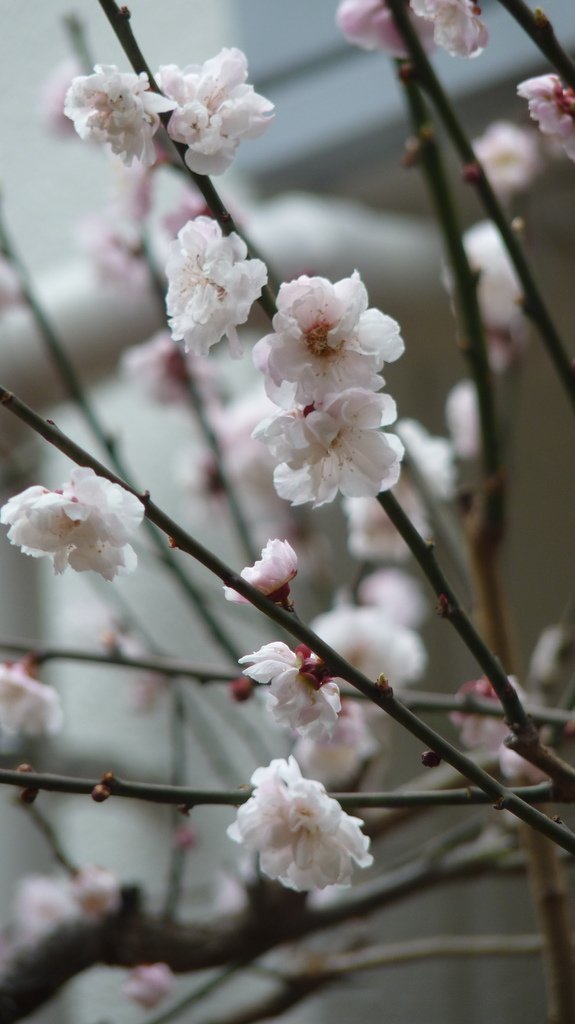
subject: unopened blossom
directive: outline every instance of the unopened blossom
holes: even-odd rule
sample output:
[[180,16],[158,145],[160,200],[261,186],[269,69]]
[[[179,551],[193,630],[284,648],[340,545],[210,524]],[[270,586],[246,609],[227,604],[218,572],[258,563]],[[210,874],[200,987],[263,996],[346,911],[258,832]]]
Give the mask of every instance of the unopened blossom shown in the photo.
[[299,645],[293,652],[284,642],[278,641],[262,646],[258,651],[238,659],[246,675],[257,682],[270,684],[266,694],[269,709],[274,720],[277,724],[291,728],[301,735],[320,737],[331,735],[335,727],[341,704],[338,683],[329,673],[322,661],[304,644]]
[[[264,375],[268,394],[279,405],[316,403],[328,395],[357,387],[378,391],[384,380],[379,374],[385,362],[395,361],[405,350],[397,322],[374,308],[368,308],[367,292],[356,270],[352,276],[333,283],[322,277],[303,276],[281,285],[277,299],[278,311],[272,321],[273,333],[265,336],[255,346],[253,353],[255,364]],[[286,381],[295,386],[291,389],[281,388]]]
[[267,279],[267,269],[260,259],[247,259],[246,243],[234,232],[225,237],[217,221],[207,217],[199,217],[183,226],[176,240],[170,244],[166,273],[169,284],[166,299],[170,330],[174,340],[183,341],[186,348],[198,355],[207,355],[210,348],[226,334],[232,356],[239,357],[242,351],[236,327],[246,321],[253,303],[259,297]]
[[381,608],[386,617],[400,626],[416,629],[420,626],[426,617],[428,606],[419,583],[410,575],[398,568],[387,568],[378,570],[364,577],[358,585],[357,594],[359,604]]
[[532,182],[542,167],[536,135],[533,130],[528,130],[508,121],[499,120],[490,124],[482,136],[473,140],[474,151],[482,166],[494,191],[504,199],[508,199],[517,192],[525,190]]
[[156,158],[153,136],[160,124],[159,113],[171,110],[176,106],[175,102],[150,90],[148,75],[143,72],[139,74],[120,72],[115,65],[96,65],[92,75],[75,77],[66,95],[64,112],[74,123],[75,129],[81,138],[106,145],[128,165],[136,158],[146,166],[151,166]]
[[160,962],[151,964],[139,965],[130,972],[122,988],[123,995],[145,1009],[151,1009],[157,1006],[172,993],[175,985],[175,976],[167,964]]
[[454,386],[448,394],[445,405],[445,417],[448,428],[457,456],[461,459],[473,459],[478,456],[480,449],[480,421],[476,387],[471,379],[463,379]]
[[[405,57],[409,55],[402,37],[396,26],[392,13],[384,0],[341,0],[336,13],[336,21],[339,28],[350,42],[367,50],[379,50],[395,57]],[[434,49],[433,26],[427,20],[417,16],[412,9],[408,8],[412,23],[418,34],[421,42],[427,52]]]
[[415,14],[432,22],[434,29],[434,42],[441,48],[446,50],[451,56],[474,57],[478,56],[489,42],[487,29],[479,16],[481,11],[478,5],[471,0],[410,0],[412,10]]
[[16,939],[23,942],[35,942],[62,924],[76,919],[78,915],[78,908],[73,898],[68,879],[33,874],[24,877],[17,883],[13,916]]
[[361,832],[362,820],[345,813],[337,802],[328,796],[321,782],[303,778],[295,757],[288,760],[275,759],[266,767],[258,768],[250,778],[255,790],[248,801],[238,809],[236,821],[226,831],[232,840],[259,854],[261,872],[277,880],[287,887],[300,892],[335,884],[349,886],[354,862],[360,867],[369,867],[374,859],[368,851],[370,839]]
[[353,783],[365,762],[377,752],[378,744],[369,727],[364,709],[359,701],[344,700],[332,736],[321,739],[313,739],[307,735],[299,737],[294,747],[294,756],[307,776],[318,780],[328,787],[346,787]]
[[378,428],[393,422],[396,416],[395,402],[388,395],[378,394],[363,388],[352,388],[339,394],[328,395],[312,406],[279,413],[260,424],[253,435],[265,443],[279,463],[274,472],[274,483],[278,494],[295,505],[311,501],[315,507],[333,501],[338,491],[349,497],[374,495],[393,486],[398,480],[403,447],[395,435],[384,433]]
[[527,79],[517,86],[518,95],[528,100],[529,112],[531,117],[538,122],[541,132],[559,143],[571,160],[575,160],[575,90],[569,86],[563,86],[558,76],[553,73]]
[[505,370],[522,353],[526,340],[527,322],[521,306],[523,295],[523,290],[515,269],[502,242],[498,231],[491,221],[481,221],[464,233],[463,242],[471,268],[479,274],[477,292],[480,309],[486,329],[490,363],[495,371]]
[[59,695],[52,687],[42,683],[30,675],[24,662],[8,663],[0,663],[0,726],[5,732],[19,735],[36,736],[53,734],[61,728],[63,717]]
[[[342,505],[348,521],[348,547],[354,557],[371,561],[389,560],[395,562],[402,562],[410,558],[410,550],[394,525],[378,502],[372,498],[344,498]],[[427,539],[431,537],[431,527],[421,498],[406,474],[403,474],[394,489],[394,494],[420,535]]]
[[87,918],[96,919],[114,913],[120,908],[121,902],[120,882],[117,876],[110,870],[94,865],[86,865],[75,874],[71,881],[71,892],[81,914]]
[[70,478],[60,489],[53,491],[38,485],[30,487],[10,499],[0,510],[0,522],[9,526],[8,537],[12,544],[21,547],[23,553],[35,557],[47,555],[52,559],[54,570],[59,575],[69,566],[77,571],[94,570],[108,580],[135,571],[138,559],[128,541],[142,520],[144,509],[140,500],[119,485],[97,476],[91,468],[75,467]]
[[386,617],[382,609],[375,607],[358,607],[350,605],[342,605],[315,618],[310,625],[317,634],[351,664],[373,681],[382,673],[392,687],[400,687],[414,682],[422,677],[426,666],[427,656],[423,642],[419,634],[413,630],[399,625],[397,621]]
[[[261,558],[252,566],[244,568],[240,573],[241,577],[272,600],[284,604],[289,600],[289,585],[292,579],[296,576],[298,567],[296,554],[292,547],[287,540],[272,539],[268,541],[261,553]],[[224,587],[225,598],[230,601],[241,603],[249,603],[246,598],[230,587]]]
[[247,60],[244,53],[236,48],[223,48],[219,54],[203,63],[190,65],[182,70],[175,65],[160,66],[157,78],[162,91],[173,100],[176,107],[168,125],[168,133],[172,139],[187,146],[185,162],[192,171],[199,174],[222,174],[231,163],[241,140],[257,138],[266,130],[272,119],[273,104],[253,90],[253,86],[247,84]]
[[395,429],[405,447],[408,458],[416,467],[435,496],[443,500],[449,500],[454,497],[456,479],[455,478],[454,451],[452,443],[446,438],[431,435],[417,420],[404,418],[398,421]]

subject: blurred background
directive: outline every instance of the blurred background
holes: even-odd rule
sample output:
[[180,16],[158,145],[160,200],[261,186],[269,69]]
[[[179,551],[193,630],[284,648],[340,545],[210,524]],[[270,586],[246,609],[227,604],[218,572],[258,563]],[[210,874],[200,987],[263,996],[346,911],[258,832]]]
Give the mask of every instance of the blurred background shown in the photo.
[[[347,45],[334,25],[335,0],[235,3],[222,0],[132,0],[133,29],[150,66],[204,61],[225,45],[245,49],[254,87],[277,104],[276,120],[267,135],[240,148],[239,159],[217,184],[282,278],[307,271],[336,279],[358,269],[369,288],[370,302],[401,322],[407,355],[385,374],[402,416],[417,417],[433,432],[445,434],[444,403],[449,388],[466,373],[441,277],[442,250],[421,173],[401,166],[409,131],[391,60]],[[49,134],[42,123],[39,98],[44,81],[70,49],[62,18],[74,11],[80,16],[96,62],[127,64],[98,4],[0,0],[1,136],[0,183],[5,221],[87,387],[138,479],[172,515],[194,523],[175,468],[195,442],[176,410],[152,410],[125,378],[116,375],[121,350],[151,336],[160,319],[152,297],[124,293],[98,282],[76,240],[80,218],[103,207],[109,184],[105,158],[95,148]],[[507,580],[521,660],[525,665],[541,628],[558,620],[573,581],[572,509],[575,490],[571,415],[543,348],[533,332],[514,407]],[[378,1020],[383,1009],[389,1024],[419,1021],[478,1024],[509,1018],[539,1024],[544,1012],[541,974],[522,960],[481,965],[440,961],[361,976],[284,1018],[288,1022]],[[65,695],[68,727],[58,751],[38,749],[38,763],[89,775],[112,767],[132,778],[157,777],[167,770],[168,709],[161,705],[131,728],[129,692],[115,673],[59,666],[49,674]],[[479,134],[497,117],[527,124],[526,105],[515,96],[515,83],[547,69],[533,45],[495,2],[484,3],[492,41],[479,60],[459,61],[441,53],[433,60],[471,136]],[[125,878],[143,881],[156,898],[167,868],[162,812],[125,803],[97,808],[75,799],[45,801],[76,860],[106,864]],[[527,930],[533,927],[522,881],[505,879],[455,886],[417,898],[381,914],[379,937],[390,940],[437,932]],[[55,580],[45,565],[25,558],[4,540],[0,546],[0,634],[80,644],[84,628],[71,609],[95,607],[84,578]],[[525,218],[527,243],[545,295],[569,346],[572,333],[574,172],[572,162],[549,155],[544,173],[518,211]],[[28,318],[13,313],[0,320],[0,380],[95,450],[75,410],[66,403]],[[158,578],[154,561],[144,555],[141,572],[119,587],[142,621],[153,603],[152,639],[175,653],[208,661],[213,652],[169,583]],[[95,971],[72,984],[58,1006],[33,1017],[37,1024],[95,1024],[98,1020],[129,1024],[142,1016],[128,1005],[118,1012],[121,972]],[[49,853],[9,794],[0,794],[0,921],[9,920],[15,880],[24,870],[49,871]],[[51,483],[67,474],[66,460],[36,445],[1,413],[0,438],[6,494],[38,480]],[[473,671],[467,656],[438,620],[425,631],[432,665],[429,687],[451,691]],[[202,838],[188,886],[189,906],[209,907],[214,837],[219,837],[230,816],[211,808],[198,817]],[[236,738],[224,695],[207,699],[208,721],[227,715],[226,738],[242,782],[256,766]],[[202,538],[240,567],[242,559],[217,515],[201,519]],[[575,25],[569,0],[554,0],[547,10],[565,47],[575,46]],[[465,226],[482,217],[470,188],[461,183],[456,161],[447,157]],[[254,644],[274,639],[253,614],[238,618],[226,611],[230,627]],[[391,783],[418,754],[418,745],[397,735]],[[424,826],[390,847],[390,858],[439,827],[430,815]],[[322,512],[335,551],[345,543],[340,517]],[[219,586],[194,568],[208,601],[219,601]],[[189,750],[198,776],[208,770],[203,754]],[[168,182],[159,202],[169,209],[177,187]],[[1,758],[11,766],[18,751],[8,745]],[[519,983],[525,1003],[517,1006]]]

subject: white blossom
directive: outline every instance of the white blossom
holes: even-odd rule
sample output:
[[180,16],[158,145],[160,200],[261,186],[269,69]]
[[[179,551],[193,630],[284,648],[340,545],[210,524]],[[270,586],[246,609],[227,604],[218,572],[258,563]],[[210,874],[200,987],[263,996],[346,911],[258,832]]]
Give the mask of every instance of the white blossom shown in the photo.
[[166,300],[170,329],[174,340],[183,341],[186,348],[198,355],[206,355],[211,347],[227,334],[232,356],[240,356],[242,351],[236,327],[246,321],[253,303],[259,296],[267,280],[267,269],[260,259],[247,259],[247,248],[243,240],[234,232],[225,237],[216,221],[208,217],[199,217],[187,223],[179,232],[176,240],[170,244],[166,272],[169,284]]
[[338,683],[327,672],[321,660],[302,643],[293,652],[284,642],[278,641],[263,646],[257,651],[239,659],[239,664],[248,667],[243,669],[244,674],[260,683],[271,683],[266,695],[269,709],[274,720],[280,725],[287,726],[302,735],[319,737],[332,735],[341,706]]
[[115,912],[120,908],[121,902],[120,880],[111,870],[94,865],[84,865],[74,876],[71,881],[71,892],[81,914],[84,918],[96,919]]
[[283,412],[262,422],[254,432],[254,436],[265,443],[279,463],[274,472],[274,484],[279,495],[295,506],[311,500],[315,507],[333,500],[338,492],[351,497],[374,495],[393,486],[399,477],[403,446],[395,436],[381,432],[378,427],[394,422],[396,414],[395,402],[387,395],[377,394],[362,388],[353,388],[340,394],[328,395],[313,407]]
[[450,440],[430,434],[417,420],[404,418],[397,422],[396,431],[404,445],[409,459],[414,463],[435,496],[443,500],[449,500],[454,497],[456,478],[454,460],[454,448]]
[[[374,308],[368,308],[367,292],[357,272],[333,284],[325,278],[303,276],[281,285],[277,299],[278,312],[273,319],[273,332],[256,343],[253,354],[256,365],[264,375],[269,396],[280,405],[316,403],[327,395],[357,387],[378,391],[384,381],[379,375],[384,363],[398,359],[405,349],[396,321]],[[282,388],[283,382],[293,382],[294,390]]]
[[349,886],[354,861],[359,867],[370,867],[374,858],[368,853],[369,839],[361,832],[362,820],[345,813],[337,802],[328,796],[321,782],[303,778],[297,761],[291,756],[288,761],[275,758],[268,767],[257,768],[250,781],[255,788],[249,800],[238,809],[236,821],[228,827],[227,834],[233,841],[244,844],[248,850],[259,853],[261,870],[269,877],[277,879],[286,887],[300,892],[335,884]]
[[60,574],[69,566],[77,571],[95,570],[108,580],[112,580],[116,575],[134,572],[138,560],[133,549],[127,542],[143,518],[144,509],[140,500],[119,485],[97,476],[92,469],[78,467],[73,470],[69,481],[54,492],[36,484],[11,498],[0,510],[0,522],[10,526],[8,537],[12,544],[20,546],[24,554],[37,558],[47,554],[52,560],[55,573]]
[[410,0],[411,8],[415,14],[432,22],[434,27],[434,39],[436,44],[447,51],[452,56],[477,57],[488,43],[488,33],[486,27],[479,17],[480,9],[472,0]]
[[64,112],[74,123],[75,129],[81,138],[105,144],[128,165],[135,159],[139,159],[145,166],[151,166],[156,158],[153,136],[160,123],[159,113],[174,109],[174,101],[151,91],[147,74],[121,73],[115,65],[96,65],[92,75],[75,77],[66,95]]
[[[261,553],[261,559],[257,560],[254,565],[243,569],[240,574],[242,578],[271,599],[283,603],[288,599],[290,581],[296,576],[298,567],[297,555],[287,540],[270,539]],[[225,598],[230,601],[240,603],[250,603],[244,597],[230,587],[224,587]]]
[[428,606],[419,583],[405,572],[398,568],[379,569],[364,577],[358,586],[357,591],[358,600],[361,604],[380,608],[388,619],[400,625],[413,629],[418,628],[426,617]]
[[151,1009],[157,1006],[172,993],[175,985],[175,977],[170,967],[161,961],[157,963],[140,965],[131,970],[122,988],[123,995],[145,1009]]
[[349,605],[342,605],[315,618],[310,625],[317,634],[351,664],[370,679],[374,680],[382,673],[392,687],[400,687],[420,679],[426,667],[427,657],[423,642],[418,633],[400,625],[392,619],[386,617],[382,609],[375,607],[357,607]]
[[473,141],[473,147],[494,191],[504,199],[508,199],[514,194],[527,188],[541,169],[541,161],[536,133],[504,120],[498,120],[489,125],[483,135]]
[[[343,508],[348,520],[348,547],[354,557],[370,561],[389,560],[396,562],[402,562],[410,558],[411,553],[400,534],[379,503],[372,498],[354,498],[344,498]],[[431,528],[421,498],[406,474],[402,475],[394,489],[394,494],[420,535],[427,539],[431,536]]]
[[564,87],[556,74],[548,74],[527,79],[517,86],[518,95],[528,100],[529,112],[531,117],[538,122],[541,132],[560,143],[569,158],[575,161],[575,90],[570,87]]
[[0,663],[0,727],[8,733],[37,736],[55,733],[61,728],[63,717],[59,695],[52,687],[40,682],[29,674],[24,663]]
[[225,49],[202,65],[190,65],[182,70],[175,65],[160,66],[157,78],[161,88],[175,103],[176,108],[169,121],[168,132],[172,139],[187,146],[185,161],[192,171],[199,174],[222,174],[231,163],[241,140],[257,138],[266,130],[273,118],[273,103],[253,91],[253,86],[246,84],[247,72],[247,61],[244,53],[237,48]]
[[78,909],[71,892],[69,880],[34,874],[23,877],[18,883],[15,894],[14,921],[17,942],[36,942],[63,923],[73,921],[78,915]]

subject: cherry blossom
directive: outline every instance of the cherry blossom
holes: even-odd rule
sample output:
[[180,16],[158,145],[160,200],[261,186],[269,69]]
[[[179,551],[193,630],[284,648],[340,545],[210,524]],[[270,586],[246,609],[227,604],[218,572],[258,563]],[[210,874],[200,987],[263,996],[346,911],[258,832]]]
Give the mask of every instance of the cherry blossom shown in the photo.
[[199,217],[188,223],[179,231],[177,240],[170,244],[166,272],[169,284],[166,300],[170,329],[174,340],[183,341],[186,348],[198,355],[207,355],[211,346],[227,335],[232,356],[239,357],[243,351],[235,328],[246,321],[251,307],[267,281],[267,269],[260,259],[247,259],[247,248],[243,240],[234,232],[225,237],[216,221],[207,217]]
[[41,85],[39,100],[39,110],[41,119],[45,128],[56,135],[63,136],[74,135],[74,126],[64,112],[65,99],[72,82],[80,73],[81,69],[78,61],[74,56],[65,59],[55,66]]
[[37,736],[55,733],[61,728],[63,718],[60,699],[57,693],[52,687],[42,683],[31,676],[24,662],[0,664],[0,727],[9,733],[31,736]]
[[246,84],[247,72],[247,60],[244,53],[236,48],[224,48],[218,55],[206,61],[203,65],[192,64],[182,70],[175,65],[160,66],[157,78],[162,91],[173,100],[176,108],[169,121],[168,132],[172,139],[187,146],[185,162],[192,171],[199,174],[222,174],[231,163],[241,140],[257,138],[266,130],[273,118],[273,104],[255,92],[253,86]]
[[395,402],[388,395],[376,394],[363,388],[352,388],[339,394],[328,395],[312,406],[281,413],[262,422],[256,429],[253,436],[264,441],[279,463],[274,472],[274,484],[279,495],[295,505],[310,501],[317,507],[334,499],[338,491],[350,497],[374,495],[394,485],[398,480],[403,447],[395,436],[381,432],[378,427],[394,422],[396,414]]
[[417,420],[404,418],[396,424],[396,431],[404,445],[409,458],[415,465],[434,495],[443,500],[449,500],[454,497],[456,479],[455,479],[454,450],[452,443],[447,439],[437,436],[432,436]]
[[[289,583],[297,573],[297,555],[287,540],[272,539],[268,541],[261,553],[261,559],[256,561],[254,565],[243,569],[240,573],[241,577],[272,600],[278,603],[285,604],[289,603]],[[230,601],[241,603],[250,603],[244,597],[230,587],[224,587],[225,598]]]
[[364,710],[359,702],[352,700],[344,700],[332,735],[323,739],[313,739],[307,735],[299,737],[294,747],[294,756],[307,775],[318,780],[328,787],[347,787],[353,783],[366,760],[377,752],[378,744],[369,727]]
[[241,665],[249,665],[244,670],[245,674],[259,683],[271,683],[266,695],[269,710],[277,723],[295,730],[301,735],[320,737],[331,735],[336,724],[340,706],[339,687],[336,680],[329,674],[322,661],[304,644],[299,645],[293,652],[284,642],[279,641],[263,646],[257,651],[238,660]]
[[23,877],[19,882],[16,889],[14,911],[14,922],[17,941],[26,943],[35,942],[65,922],[73,921],[78,916],[78,909],[71,892],[69,880],[34,874]]
[[115,65],[96,65],[92,75],[75,77],[66,95],[64,112],[74,123],[74,127],[81,138],[105,144],[128,165],[135,159],[139,159],[146,167],[154,164],[156,157],[153,136],[160,124],[159,113],[174,109],[176,105],[174,101],[151,91],[147,74],[121,73]]
[[414,629],[418,628],[425,619],[428,607],[420,585],[415,579],[400,569],[390,568],[378,570],[364,577],[357,588],[358,601],[363,605],[369,605],[381,608],[386,617],[399,625]]
[[[256,344],[253,355],[256,365],[266,378],[266,389],[272,399],[279,405],[316,403],[327,395],[355,387],[379,390],[384,380],[378,375],[384,363],[397,360],[405,350],[396,321],[374,308],[368,309],[367,292],[357,271],[349,278],[345,278],[333,284],[325,278],[303,276],[280,286],[277,301],[278,312],[273,319],[274,333],[267,335]],[[285,381],[295,384],[293,389],[281,388]]]
[[477,57],[488,43],[488,33],[486,27],[479,17],[480,9],[472,0],[411,0],[412,11],[417,15],[432,22],[434,27],[434,39],[436,44],[447,51],[452,56]]
[[503,371],[523,353],[527,336],[527,321],[521,307],[523,292],[516,272],[496,228],[491,221],[483,221],[476,224],[464,234],[463,243],[472,269],[479,273],[478,298],[483,319],[487,330],[490,364],[495,371]]
[[473,141],[473,148],[495,192],[504,199],[508,199],[514,194],[527,188],[532,182],[541,168],[541,160],[536,136],[533,130],[527,130],[507,121],[499,120],[490,125],[482,136]]
[[10,526],[8,537],[12,544],[20,546],[23,553],[36,558],[47,554],[52,560],[55,573],[60,574],[69,566],[79,572],[93,569],[108,580],[134,571],[137,564],[137,557],[128,540],[142,520],[144,511],[141,501],[122,487],[96,475],[91,468],[76,467],[72,472],[70,480],[55,492],[38,485],[30,487],[10,499],[0,510],[0,522]]
[[211,398],[211,391],[214,381],[214,374],[207,360],[183,352],[179,346],[175,344],[168,331],[162,329],[145,342],[127,349],[122,355],[121,368],[126,377],[137,384],[149,398],[162,405],[187,402],[190,398],[189,381],[191,376],[201,386],[204,399]]
[[[384,0],[341,0],[336,13],[336,21],[341,31],[350,42],[367,50],[380,50],[392,56],[399,57],[409,56],[402,37],[397,28],[392,14]],[[417,31],[424,49],[428,52],[434,48],[433,27],[427,20],[418,16],[408,7],[413,26]]]
[[[402,562],[410,558],[411,553],[400,534],[378,502],[370,498],[345,498],[342,504],[348,520],[348,547],[354,557],[371,561],[389,560],[395,562]],[[400,479],[394,489],[394,493],[420,535],[427,539],[431,536],[431,527],[420,497],[405,473]]]
[[575,89],[563,86],[558,76],[553,73],[527,79],[517,86],[518,95],[528,100],[529,112],[532,118],[537,122],[542,133],[551,137],[561,145],[569,158],[575,161]]
[[461,459],[473,459],[478,456],[480,449],[480,421],[476,387],[471,379],[464,379],[455,384],[448,394],[445,405],[445,417],[452,440],[456,454]]
[[369,867],[374,859],[368,851],[370,839],[361,832],[362,820],[345,813],[337,802],[328,796],[323,785],[319,781],[304,779],[293,755],[289,760],[275,759],[266,767],[258,768],[250,778],[255,790],[248,801],[238,809],[236,821],[228,827],[227,834],[234,841],[245,845],[248,850],[259,853],[261,871],[271,878],[277,879],[287,887],[301,892],[333,885],[349,885],[354,861],[359,867]]
[[399,625],[397,621],[386,617],[382,609],[378,607],[357,607],[350,605],[342,605],[315,618],[310,627],[327,643],[356,668],[373,681],[382,673],[393,687],[400,687],[420,679],[426,667],[427,656],[422,639],[415,631]]
[[139,965],[130,972],[122,988],[123,994],[129,999],[146,1009],[151,1009],[158,1005],[173,992],[175,981],[175,976],[167,964],[159,962],[152,964]]
[[149,283],[150,275],[144,256],[141,231],[134,223],[119,217],[113,208],[109,207],[101,211],[90,213],[80,219],[75,228],[75,235],[79,249],[89,258],[99,281],[121,290],[130,289],[136,291],[143,291]]

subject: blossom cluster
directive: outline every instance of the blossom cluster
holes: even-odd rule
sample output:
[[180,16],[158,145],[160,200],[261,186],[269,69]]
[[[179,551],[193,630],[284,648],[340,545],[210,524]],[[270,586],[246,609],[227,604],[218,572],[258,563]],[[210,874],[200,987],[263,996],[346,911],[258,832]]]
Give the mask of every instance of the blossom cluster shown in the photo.
[[250,778],[255,790],[248,801],[239,808],[236,820],[227,830],[228,837],[260,855],[260,866],[263,873],[295,891],[307,891],[332,885],[350,885],[353,862],[360,867],[369,867],[374,859],[368,851],[370,839],[361,832],[362,820],[345,813],[337,801],[328,796],[322,783],[302,777],[298,762],[291,756],[289,760],[275,759],[266,767],[259,767]]
[[395,320],[368,306],[367,292],[357,272],[352,275],[333,284],[325,278],[304,275],[280,286],[272,332],[259,340],[254,349],[254,362],[264,377],[267,394],[280,411],[262,421],[253,434],[267,445],[278,464],[274,472],[274,484],[279,495],[297,505],[311,501],[315,507],[334,500],[338,490],[349,496],[373,496],[397,483],[403,447],[397,437],[380,431],[396,419],[396,407],[392,397],[378,392],[384,382],[381,371],[385,362],[395,361],[405,349]]
[[[436,45],[444,49],[452,56],[475,57],[481,53],[488,41],[488,32],[480,17],[480,8],[471,0],[411,0],[406,6],[413,27],[424,49],[430,51]],[[341,0],[336,16],[337,24],[349,41],[366,49],[378,49],[397,57],[410,56],[404,40],[396,25],[393,15],[385,0]]]
[[93,74],[75,77],[66,94],[64,112],[72,121],[81,138],[104,144],[128,165],[136,158],[147,167],[156,163],[156,153],[153,138],[160,124],[160,113],[171,113],[166,129],[173,140],[186,146],[185,161],[192,171],[199,174],[220,174],[229,166],[242,138],[254,139],[265,131],[271,119],[273,104],[258,94],[247,83],[247,59],[239,49],[225,49],[202,65],[191,65],[182,70],[173,64],[161,67],[156,76],[162,92],[151,90],[148,74],[121,73],[115,65],[96,65]]

